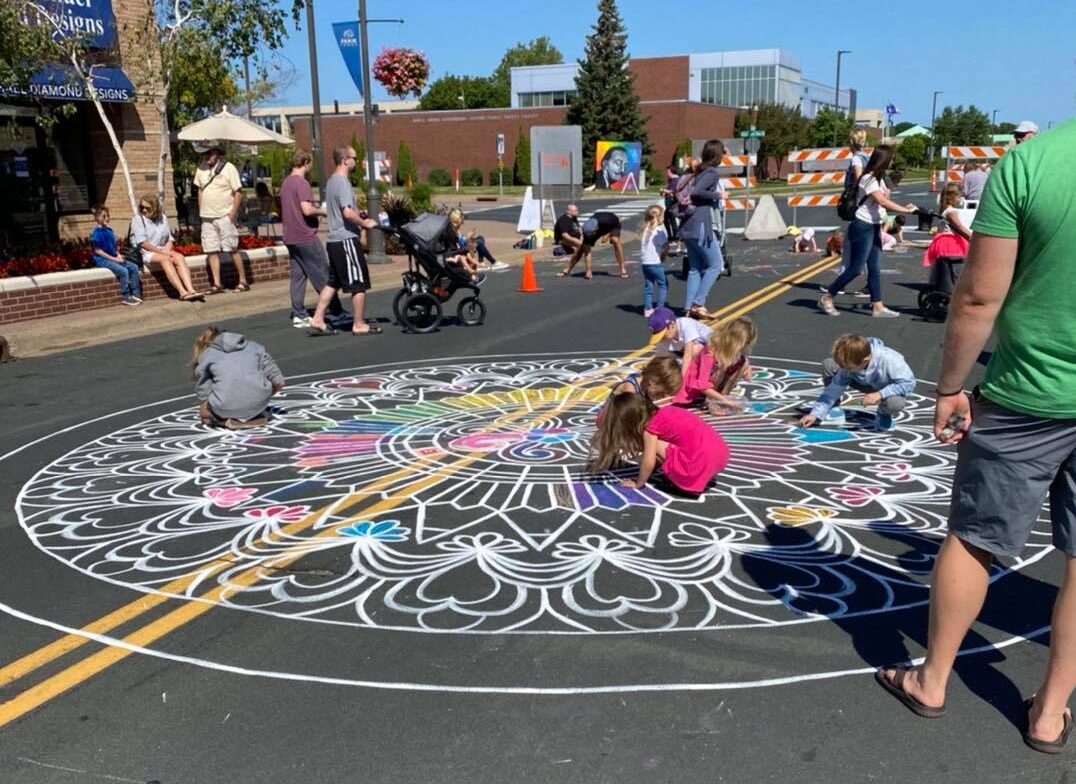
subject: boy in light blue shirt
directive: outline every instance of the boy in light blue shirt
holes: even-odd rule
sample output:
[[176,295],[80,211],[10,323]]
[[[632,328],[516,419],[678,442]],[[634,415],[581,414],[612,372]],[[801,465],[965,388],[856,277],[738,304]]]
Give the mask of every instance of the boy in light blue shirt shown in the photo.
[[903,356],[896,350],[886,347],[880,339],[856,334],[844,334],[833,344],[832,357],[823,360],[823,380],[826,386],[809,413],[800,420],[801,427],[809,427],[826,419],[839,401],[848,386],[865,393],[863,400],[864,405],[877,407],[876,430],[887,431],[893,428],[893,416],[907,405],[907,397],[915,389],[916,379]]

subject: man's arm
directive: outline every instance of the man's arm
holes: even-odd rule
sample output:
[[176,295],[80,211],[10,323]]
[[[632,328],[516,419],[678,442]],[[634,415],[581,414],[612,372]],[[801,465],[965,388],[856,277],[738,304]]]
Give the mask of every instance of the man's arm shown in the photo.
[[234,224],[236,221],[243,197],[241,190],[233,190],[232,205],[228,215],[230,222]]
[[300,201],[300,208],[304,216],[310,217],[315,216],[326,216],[327,212],[324,207],[316,207],[311,201]]
[[1018,250],[1018,240],[1001,238],[978,233],[973,235],[967,260],[952,297],[944,338],[942,364],[937,385],[938,397],[935,416],[935,434],[939,435],[953,415],[964,416],[964,427],[948,443],[958,442],[971,422],[970,404],[964,394],[950,394],[960,390],[991,334],[998,314],[1011,286]]
[[374,220],[369,217],[363,217],[363,213],[358,212],[352,206],[347,206],[343,208],[342,213],[344,220],[357,226],[368,229],[376,228],[379,224]]

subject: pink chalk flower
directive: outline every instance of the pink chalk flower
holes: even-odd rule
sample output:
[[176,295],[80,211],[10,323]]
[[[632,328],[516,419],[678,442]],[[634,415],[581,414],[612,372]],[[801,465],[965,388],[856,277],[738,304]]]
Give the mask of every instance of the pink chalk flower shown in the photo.
[[255,488],[220,487],[207,489],[203,495],[215,506],[225,509],[229,509],[237,506],[247,501],[254,496],[257,492]]
[[830,496],[847,507],[854,508],[866,506],[880,497],[884,492],[883,488],[872,486],[853,486],[846,486],[830,487],[825,490]]
[[301,520],[310,515],[310,508],[306,505],[287,506],[283,505],[276,505],[258,509],[248,510],[244,515],[250,519],[265,522],[273,521],[289,523]]

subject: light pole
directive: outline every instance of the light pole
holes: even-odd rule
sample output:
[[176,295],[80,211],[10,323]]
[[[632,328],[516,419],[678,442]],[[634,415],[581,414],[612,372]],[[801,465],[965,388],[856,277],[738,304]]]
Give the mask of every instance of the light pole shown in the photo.
[[[404,19],[385,19],[367,20],[366,0],[359,0],[359,13],[360,35],[363,81],[363,112],[367,160],[367,213],[377,222],[380,211],[380,195],[376,187],[373,124],[374,119],[372,106],[368,42],[368,24],[372,22],[386,22],[403,23]],[[368,243],[367,262],[373,264],[390,263],[390,259],[385,255],[383,234],[377,230],[367,231]]]
[[[837,114],[841,113],[839,94],[840,90],[841,59],[844,54],[852,53],[852,50],[837,50],[836,76],[835,95],[834,107]],[[839,145],[839,134],[838,127],[835,123],[834,132],[834,146]]]
[[996,123],[996,116],[999,110],[996,108],[992,110],[992,116],[991,125],[992,133],[996,133],[997,124]]
[[936,146],[935,123],[937,96],[944,93],[939,90],[933,92],[931,123],[931,143],[930,166],[931,171],[933,171],[935,162]]
[[316,45],[314,8],[314,0],[306,0],[306,11],[308,46],[311,78],[311,89],[313,104],[313,113],[311,127],[311,152],[314,158],[314,169],[317,173],[319,188],[323,189],[327,179],[326,162],[323,149],[319,82]]

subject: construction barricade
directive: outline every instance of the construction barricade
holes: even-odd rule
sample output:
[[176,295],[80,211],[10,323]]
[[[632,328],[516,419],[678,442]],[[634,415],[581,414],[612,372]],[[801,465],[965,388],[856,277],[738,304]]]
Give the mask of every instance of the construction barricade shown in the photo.
[[[787,205],[792,208],[792,224],[798,226],[798,207],[837,207],[841,193],[818,193],[800,194],[799,189],[803,187],[825,185],[843,185],[848,166],[855,154],[850,148],[844,148],[813,148],[793,151],[788,154],[788,162],[792,164],[793,171],[787,175],[787,181],[792,188],[792,194],[787,197]],[[864,149],[864,153],[870,155],[873,149]]]
[[[757,165],[757,155],[725,155],[718,170],[722,175],[720,182],[722,190],[726,191],[727,197],[724,201],[724,208],[725,212],[734,211],[748,211],[756,207],[756,200],[750,197],[750,192],[757,184],[757,179],[750,174],[751,168]],[[748,173],[744,176],[734,176],[725,172],[735,170],[738,174],[744,171]],[[730,191],[745,191],[742,195],[738,193],[730,195]]]
[[943,148],[942,153],[946,161],[945,168],[945,183],[963,183],[963,170],[957,167],[957,162],[967,162],[971,161],[984,162],[992,162],[1003,157],[1009,148],[1004,146],[951,146]]

